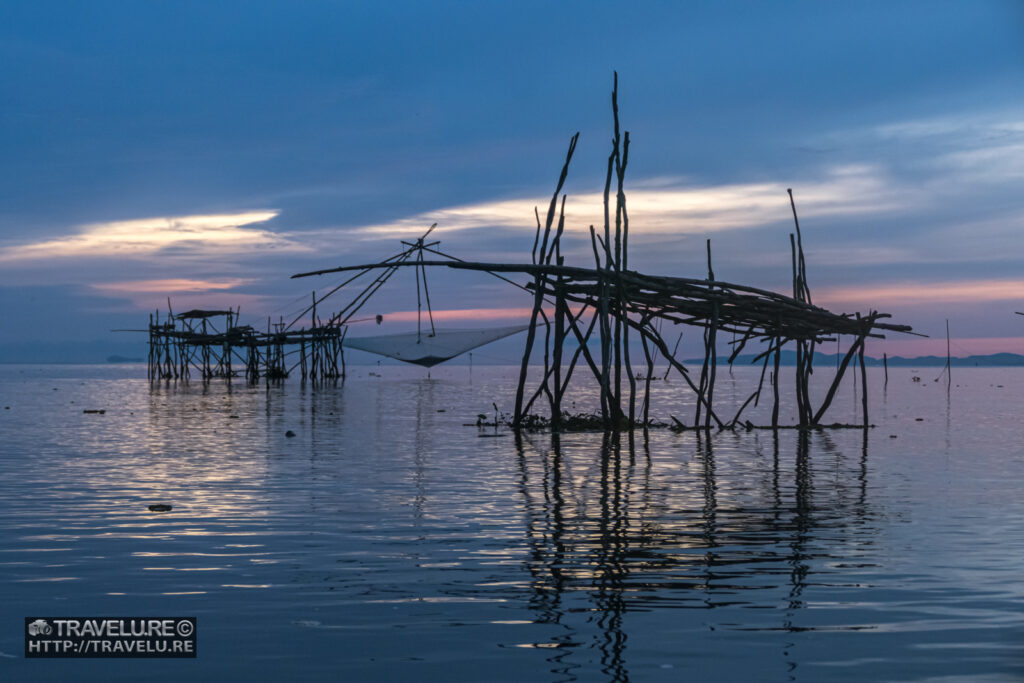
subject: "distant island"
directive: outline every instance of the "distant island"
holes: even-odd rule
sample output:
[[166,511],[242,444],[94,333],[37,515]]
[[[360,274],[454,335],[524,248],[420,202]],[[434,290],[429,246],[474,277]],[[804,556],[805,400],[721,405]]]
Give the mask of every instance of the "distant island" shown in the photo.
[[[0,364],[56,364],[97,363],[95,356],[91,358],[83,354],[39,353],[35,354],[15,353],[5,354],[0,347]],[[953,367],[1024,367],[1024,355],[1012,353],[998,353],[989,355],[973,355],[965,357],[955,357],[951,358]],[[944,367],[946,362],[945,356],[922,356],[910,358],[895,356],[887,358],[889,367]],[[106,356],[104,363],[112,364],[145,363],[146,358],[115,354]],[[815,353],[813,364],[817,367],[835,366],[837,354]],[[354,358],[349,359],[349,364],[356,366],[377,366],[379,361],[362,358],[363,354],[354,354]],[[795,366],[795,351],[782,350],[779,363],[788,366]],[[752,364],[756,354],[742,354],[735,359],[734,365],[738,367]],[[474,362],[478,365],[511,365],[518,361],[511,360],[500,362],[482,362],[478,357]],[[882,366],[882,359],[865,356],[865,364],[869,366]],[[465,365],[472,362],[468,359],[458,358],[451,361],[447,365]],[[703,358],[692,358],[682,361],[688,365],[699,365],[703,363]],[[719,363],[724,366],[728,358],[727,353],[720,349]],[[384,358],[382,365],[394,365],[400,363]],[[634,364],[641,364],[643,359],[635,359]]]
[[[1007,367],[1024,366],[1024,355],[1012,353],[998,353],[989,355],[973,355],[965,357],[951,357],[952,367]],[[887,358],[888,367],[944,367],[947,361],[946,357],[930,355],[910,358],[896,356]],[[818,367],[835,366],[838,358],[842,358],[836,354],[814,353],[814,365]],[[782,365],[795,365],[796,357],[795,351],[782,350],[780,361]],[[751,364],[757,354],[744,354],[737,357],[733,364],[738,366]],[[865,366],[883,366],[883,359],[865,356]],[[704,359],[690,359],[686,363],[701,364]],[[720,362],[724,362],[720,356]]]
[[141,363],[146,361],[142,358],[131,357],[127,357],[119,355],[111,355],[106,358],[106,363]]

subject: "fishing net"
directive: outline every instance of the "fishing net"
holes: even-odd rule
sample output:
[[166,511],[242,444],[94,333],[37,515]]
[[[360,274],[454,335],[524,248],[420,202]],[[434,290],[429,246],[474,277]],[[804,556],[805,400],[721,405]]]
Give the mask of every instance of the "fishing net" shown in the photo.
[[527,329],[529,325],[519,325],[495,328],[462,330],[458,329],[435,330],[433,334],[407,333],[356,338],[346,337],[343,342],[343,346],[368,352],[427,367],[431,367],[479,347]]

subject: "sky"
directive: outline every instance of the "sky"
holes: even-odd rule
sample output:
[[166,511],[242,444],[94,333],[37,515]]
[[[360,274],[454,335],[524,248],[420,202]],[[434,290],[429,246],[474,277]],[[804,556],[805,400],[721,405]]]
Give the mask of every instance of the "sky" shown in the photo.
[[[144,327],[153,309],[240,306],[244,322],[291,317],[342,278],[288,279],[292,273],[384,259],[435,222],[442,249],[467,260],[528,261],[534,234],[534,207],[546,208],[572,134],[581,136],[567,184],[566,263],[591,265],[588,225],[599,222],[604,167],[610,147],[612,73],[618,71],[621,122],[632,138],[626,186],[631,218],[630,266],[653,274],[704,277],[706,239],[711,238],[717,278],[785,292],[791,290],[788,187],[797,199],[813,302],[838,312],[882,310],[932,338],[897,337],[869,344],[868,355],[945,353],[945,320],[949,320],[955,355],[1024,351],[1024,240],[1024,4],[1007,0],[827,3],[701,2],[354,2],[0,2],[0,360],[100,360],[112,353],[145,354],[142,335],[109,330]],[[529,296],[482,275],[437,269],[429,274],[432,302],[445,326],[509,325],[523,319]],[[363,310],[384,316],[384,325],[356,324],[351,335],[408,331],[415,322],[415,281],[411,272],[397,276]],[[347,304],[344,288],[322,306]]]

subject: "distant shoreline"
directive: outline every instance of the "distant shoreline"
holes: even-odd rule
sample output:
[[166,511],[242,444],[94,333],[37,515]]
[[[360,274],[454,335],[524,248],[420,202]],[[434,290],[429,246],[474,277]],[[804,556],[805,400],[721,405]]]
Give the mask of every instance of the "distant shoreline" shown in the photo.
[[[998,353],[986,355],[973,355],[965,357],[951,357],[952,367],[1024,367],[1024,355],[1011,353]],[[94,366],[144,364],[146,360],[131,358],[121,359],[116,360],[63,361],[40,361],[0,360],[0,365],[89,365]],[[897,356],[887,358],[887,365],[892,368],[911,367],[944,367],[947,361],[944,356],[921,356],[909,358]],[[836,354],[816,353],[814,357],[814,367],[834,366],[842,357]],[[733,366],[760,365],[763,359],[753,363],[757,354],[742,354],[735,359]],[[780,356],[780,364],[784,366],[794,366],[796,356],[794,351],[783,350]],[[510,359],[507,363],[481,362],[478,358],[473,364],[481,366],[489,366],[518,365],[519,361]],[[865,356],[865,365],[873,367],[880,367],[884,364],[881,358]],[[354,362],[350,360],[348,365],[359,367],[377,367],[377,362],[363,362],[359,359]],[[464,366],[469,364],[468,358],[461,357],[444,364],[450,366]],[[383,358],[380,365],[393,366],[406,365],[401,362]],[[703,362],[703,358],[691,358],[682,361],[688,365],[698,365]],[[720,353],[718,360],[719,367],[727,365],[728,356]],[[642,359],[634,359],[634,366],[638,367],[643,363]]]
[[[986,355],[973,355],[965,357],[951,357],[950,364],[954,367],[1024,367],[1024,355],[1011,353],[997,353]],[[905,367],[944,367],[947,362],[947,357],[930,355],[908,358],[897,356],[887,358],[887,365],[892,368]],[[836,366],[837,360],[841,362],[842,356],[837,354],[815,353],[814,358],[814,367]],[[780,365],[795,366],[796,355],[794,351],[783,350],[780,355]],[[756,354],[744,354],[735,358],[734,365],[749,365],[756,358]],[[865,366],[883,366],[883,359],[865,356]],[[704,359],[688,359],[686,363],[702,363]],[[718,364],[723,364],[728,358],[723,359],[720,355]]]

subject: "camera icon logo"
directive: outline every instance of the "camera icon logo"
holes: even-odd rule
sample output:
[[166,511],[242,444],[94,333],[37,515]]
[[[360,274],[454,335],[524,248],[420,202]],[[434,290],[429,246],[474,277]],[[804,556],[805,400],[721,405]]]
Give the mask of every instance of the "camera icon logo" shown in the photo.
[[50,624],[45,619],[37,619],[29,623],[27,627],[29,636],[47,636],[52,634],[53,630]]

